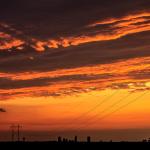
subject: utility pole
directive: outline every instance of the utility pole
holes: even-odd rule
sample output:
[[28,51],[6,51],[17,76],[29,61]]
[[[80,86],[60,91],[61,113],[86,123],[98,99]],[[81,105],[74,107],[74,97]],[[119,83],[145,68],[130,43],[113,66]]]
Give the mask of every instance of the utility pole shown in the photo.
[[18,123],[17,127],[17,131],[18,139],[18,143],[20,140],[20,129],[21,127]]
[[[10,127],[11,128],[11,138],[13,143],[15,139],[15,137],[16,137],[18,142],[20,141],[20,129],[22,126],[20,126],[19,124],[18,125],[14,125],[12,124]],[[17,136],[17,137],[16,136]]]

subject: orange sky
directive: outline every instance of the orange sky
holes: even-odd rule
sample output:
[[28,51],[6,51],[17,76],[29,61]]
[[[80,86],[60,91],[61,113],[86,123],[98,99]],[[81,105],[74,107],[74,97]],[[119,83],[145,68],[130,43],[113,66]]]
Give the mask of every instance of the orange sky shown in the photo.
[[[5,124],[9,125],[11,123],[19,123],[23,125],[25,130],[48,130],[55,129],[53,130],[76,129],[80,130],[83,129],[111,129],[134,128],[150,128],[150,122],[149,118],[150,112],[149,108],[150,102],[149,103],[150,95],[148,91],[143,97],[139,97],[145,92],[138,92],[130,94],[125,90],[105,90],[103,91],[98,91],[82,94],[75,96],[68,96],[56,98],[48,97],[34,98],[28,97],[20,99],[21,98],[17,98],[13,100],[3,101],[1,102],[1,106],[5,108],[7,111],[5,114],[1,113],[1,124],[0,129],[7,130],[8,128]],[[120,110],[115,113],[110,113],[127,103],[135,99],[137,97],[137,101],[124,108]],[[101,106],[100,104],[104,99],[105,101]],[[115,104],[119,100],[122,102]],[[100,118],[106,115],[103,119]],[[110,108],[114,103],[114,106]],[[109,97],[114,94],[111,98]],[[91,109],[96,108],[93,110]]]
[[[14,93],[9,99],[0,101],[0,107],[6,109],[6,113],[0,113],[1,121],[0,130],[7,130],[10,123],[11,124],[17,124],[19,123],[23,125],[25,130],[48,130],[81,129],[109,129],[134,128],[150,128],[150,122],[149,117],[150,111],[149,106],[150,92],[149,94],[150,84],[149,79],[138,77],[142,74],[134,74],[130,77],[130,73],[137,72],[143,72],[150,67],[149,61],[149,57],[139,58],[131,59],[114,63],[71,69],[52,71],[44,73],[32,72],[32,74],[27,72],[21,73],[1,73],[0,77],[8,77],[17,82],[27,80],[47,77],[51,78],[56,77],[62,77],[66,75],[73,75],[77,74],[89,76],[94,75],[100,75],[99,77],[88,81],[75,81],[71,80],[71,82],[63,81],[56,81],[53,85],[38,87],[7,89],[0,90],[1,93]],[[36,93],[40,93],[41,92],[45,92],[47,93],[44,97],[44,94],[36,97]],[[51,95],[51,93],[59,93],[59,96],[48,96],[47,94]],[[113,75],[110,79],[105,77],[107,73]],[[124,107],[129,102],[135,100],[135,102],[129,105]],[[114,111],[123,106],[123,107],[116,112],[111,114]],[[15,95],[15,93],[23,92],[22,94]],[[74,86],[77,89],[70,89]],[[104,78],[100,76],[104,74]],[[35,95],[33,95],[34,91]]]
[[[28,2],[24,0],[20,3],[14,0],[14,3],[7,8],[0,6],[0,13],[3,17],[0,17],[0,131],[9,130],[10,124],[21,124],[24,130],[33,130],[40,131],[53,130],[57,131],[62,130],[86,130],[123,129],[150,128],[150,121],[149,117],[150,113],[150,45],[150,15],[149,2],[137,0],[135,3],[127,1],[118,1],[116,5],[112,5],[114,0],[109,0],[109,2],[93,0],[90,2],[83,3],[75,1],[63,3],[57,0],[51,2],[47,1],[43,1],[35,2],[35,0]],[[13,9],[15,7],[20,9]]]

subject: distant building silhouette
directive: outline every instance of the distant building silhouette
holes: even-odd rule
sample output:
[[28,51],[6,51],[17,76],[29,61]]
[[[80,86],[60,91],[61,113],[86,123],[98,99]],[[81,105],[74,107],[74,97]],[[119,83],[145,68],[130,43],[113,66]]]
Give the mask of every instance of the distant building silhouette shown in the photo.
[[91,141],[91,137],[89,135],[87,138],[87,142],[90,143]]
[[66,140],[67,139],[63,138],[63,142],[66,142]]
[[147,142],[147,139],[143,139],[142,142]]
[[63,142],[68,142],[68,139],[67,138],[63,138]]
[[77,136],[75,136],[74,141],[74,142],[78,142]]
[[58,142],[62,142],[62,140],[60,136],[58,138]]
[[26,140],[26,138],[24,137],[22,139],[24,143]]

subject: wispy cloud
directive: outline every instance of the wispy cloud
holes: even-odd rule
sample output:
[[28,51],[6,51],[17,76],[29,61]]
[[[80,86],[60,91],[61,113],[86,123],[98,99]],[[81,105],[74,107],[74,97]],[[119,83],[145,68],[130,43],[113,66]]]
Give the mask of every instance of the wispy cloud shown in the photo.
[[[57,48],[60,46],[65,47],[74,46],[87,43],[94,42],[105,41],[110,40],[114,40],[120,38],[129,34],[132,34],[145,31],[149,31],[150,29],[150,13],[148,12],[144,12],[146,13],[141,13],[125,16],[121,18],[112,18],[105,21],[97,22],[88,26],[89,32],[88,30],[82,35],[77,36],[73,37],[74,36],[68,37],[62,37],[59,39],[55,39],[43,41],[38,41],[32,46],[35,50],[39,51],[43,51],[47,48]],[[101,25],[104,25],[107,26],[101,29],[100,30]],[[96,27],[98,28],[93,28]]]
[[1,29],[0,36],[0,51],[7,50],[9,50],[13,48],[20,50],[22,45],[25,43],[24,41],[16,37],[16,35],[20,34],[20,32],[15,29],[11,28],[11,26],[4,23],[0,23],[0,31]]
[[[135,24],[133,23],[143,22],[150,19],[149,16],[150,18],[150,12],[139,12],[137,13],[136,13],[124,16],[120,18],[109,18],[102,21],[98,21],[92,24],[88,25],[88,27],[95,27],[101,25],[105,25],[109,24],[112,25],[117,24],[117,26],[121,24],[122,25],[124,25],[125,22],[125,26],[127,22],[129,24],[127,25]],[[147,17],[149,18],[144,18]]]
[[[21,48],[24,44],[29,46],[36,50],[37,51],[44,51],[47,49],[54,49],[63,47],[76,46],[82,44],[84,44],[94,42],[99,42],[103,41],[114,40],[130,34],[133,34],[146,31],[150,31],[150,13],[148,12],[137,12],[139,13],[127,15],[120,18],[111,18],[106,20],[102,20],[86,26],[82,29],[84,33],[80,34],[78,30],[75,32],[78,32],[73,34],[75,35],[65,36],[66,37],[61,36],[57,38],[50,37],[44,40],[40,40],[31,36],[27,35],[23,35],[23,37],[28,37],[27,39],[21,40],[23,39],[18,39],[7,33],[1,32],[0,35],[1,41],[0,50],[7,50],[12,48],[21,49]],[[11,28],[9,24],[7,28],[10,30]],[[14,29],[16,33],[18,31]]]
[[0,94],[2,99],[8,97],[6,98],[17,96],[17,95],[21,97],[24,96],[57,96],[74,94],[83,92],[87,92],[95,90],[102,90],[110,88],[113,89],[126,89],[134,91],[139,90],[148,90],[149,88],[150,76],[149,72],[150,62],[149,64],[150,59],[149,57],[143,58],[138,58],[126,60],[127,61],[123,60],[119,62],[108,64],[97,65],[68,69],[59,69],[55,71],[43,72],[32,72],[32,74],[27,72],[21,73],[1,73],[0,76],[1,83],[0,86]]
[[[94,0],[85,3],[84,1],[75,1],[70,3],[70,1],[61,1],[57,0],[53,1],[39,1],[38,3],[33,0],[31,1],[29,6],[27,2],[18,3],[18,0],[14,0],[13,3],[3,4],[10,7],[4,7],[0,6],[0,11],[1,15],[0,20],[0,93],[1,99],[19,96],[40,96],[47,95],[56,96],[73,94],[81,92],[87,92],[93,90],[100,90],[110,88],[126,88],[134,90],[141,89],[147,90],[150,77],[149,78],[150,35],[150,17],[149,2],[137,0],[134,3],[128,0],[123,2],[116,0],[118,6],[114,5],[114,0],[109,0],[109,2]],[[13,9],[17,7],[21,9]]]

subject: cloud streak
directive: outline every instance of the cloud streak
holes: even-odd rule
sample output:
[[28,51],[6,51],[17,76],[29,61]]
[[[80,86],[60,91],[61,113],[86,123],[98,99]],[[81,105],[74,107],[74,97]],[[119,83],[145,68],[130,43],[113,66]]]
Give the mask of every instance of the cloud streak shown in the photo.
[[131,59],[110,64],[100,65],[70,69],[65,69],[40,73],[38,72],[32,72],[32,74],[27,72],[15,74],[3,73],[0,74],[0,91],[1,99],[13,97],[18,96],[22,97],[27,96],[58,96],[74,94],[96,90],[102,90],[111,88],[112,89],[126,89],[134,91],[139,90],[148,90],[149,88],[150,77],[149,73],[150,63],[150,57],[144,58],[139,58]]
[[[98,42],[111,40],[115,40],[124,36],[141,32],[148,31],[150,30],[150,13],[148,12],[139,12],[136,14],[124,16],[120,18],[112,18],[93,23],[83,28],[83,33],[81,34],[77,33],[73,33],[76,35],[71,35],[67,37],[58,37],[57,39],[52,37],[44,40],[39,40],[33,37],[28,35],[24,35],[24,37],[28,37],[27,39],[21,40],[23,39],[18,39],[13,37],[7,33],[0,32],[0,36],[1,40],[0,46],[0,50],[7,50],[13,48],[20,49],[24,49],[24,46],[27,45],[31,47],[35,50],[41,52],[41,51],[45,51],[47,49],[54,49],[62,47],[77,46],[77,45],[89,43],[94,42]],[[8,25],[7,29],[11,29],[10,25]],[[16,33],[18,31],[14,29]]]
[[[35,0],[29,1],[24,1],[20,2],[16,0],[7,4],[5,0],[0,7],[0,93],[1,99],[7,99],[18,96],[22,97],[29,96],[57,96],[74,94],[82,92],[88,92],[93,90],[114,89],[125,88],[136,91],[137,90],[143,89],[147,90],[150,77],[149,75],[150,53],[150,17],[149,2],[145,1],[137,0],[133,2],[129,0],[122,2],[118,0],[110,0],[106,2],[102,0],[97,0],[87,1],[83,0],[71,2],[68,0],[45,0],[37,2]],[[113,5],[115,1],[117,5]]]
[[[108,20],[99,22],[89,25],[88,26],[89,31],[90,29],[90,33],[88,30],[82,35],[80,35],[76,37],[61,37],[60,39],[56,40],[55,39],[44,41],[38,41],[32,46],[35,50],[39,51],[43,51],[47,48],[59,48],[59,46],[65,47],[74,46],[87,43],[93,42],[97,42],[110,40],[114,40],[120,38],[129,34],[139,33],[140,32],[149,31],[150,29],[150,14],[149,12],[145,13],[140,13],[123,17],[118,19],[113,19],[113,18]],[[102,30],[94,29],[93,27],[101,26],[102,25],[109,26]],[[93,28],[93,31],[91,31],[91,28]],[[93,33],[96,32],[96,34]]]
[[18,50],[21,49],[21,46],[24,45],[25,42],[23,40],[16,37],[15,36],[21,33],[15,29],[11,28],[12,27],[4,23],[0,23],[0,31],[1,29],[0,36],[0,51],[7,50],[9,50],[13,48],[18,49]]

